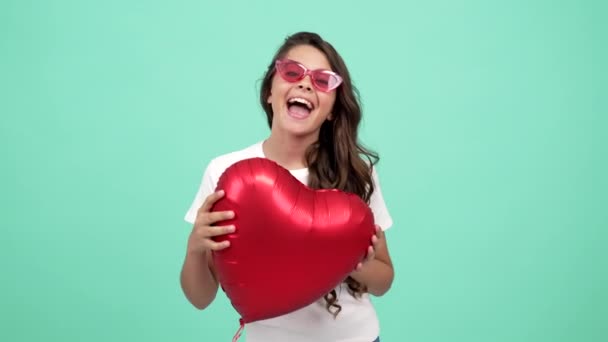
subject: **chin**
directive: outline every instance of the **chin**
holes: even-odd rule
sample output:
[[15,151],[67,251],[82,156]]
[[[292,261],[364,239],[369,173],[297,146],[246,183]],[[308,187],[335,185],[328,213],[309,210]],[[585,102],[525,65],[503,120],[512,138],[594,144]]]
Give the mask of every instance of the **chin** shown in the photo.
[[294,125],[290,125],[288,124],[286,125],[282,125],[281,127],[281,131],[283,131],[284,135],[288,135],[293,137],[296,138],[303,138],[311,135],[316,133],[317,131],[309,127],[294,127]]

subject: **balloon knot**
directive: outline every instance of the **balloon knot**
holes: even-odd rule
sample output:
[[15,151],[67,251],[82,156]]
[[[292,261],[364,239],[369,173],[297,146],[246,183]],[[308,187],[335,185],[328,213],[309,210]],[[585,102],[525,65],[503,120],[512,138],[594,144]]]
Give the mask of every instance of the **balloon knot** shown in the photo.
[[244,328],[244,321],[241,317],[239,320],[240,326],[238,330],[234,336],[232,342],[236,342],[240,337]]

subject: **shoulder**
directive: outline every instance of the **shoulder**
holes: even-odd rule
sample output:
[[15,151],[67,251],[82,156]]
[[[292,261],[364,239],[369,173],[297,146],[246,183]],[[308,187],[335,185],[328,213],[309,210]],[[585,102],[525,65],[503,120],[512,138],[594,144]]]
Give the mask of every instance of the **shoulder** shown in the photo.
[[190,223],[194,223],[197,213],[197,211],[203,203],[205,198],[215,190],[218,181],[220,177],[227,168],[233,164],[241,160],[256,157],[263,157],[262,142],[258,142],[254,144],[236,151],[217,156],[209,161],[205,169],[199,188],[191,205],[185,217],[185,220]]
[[207,166],[206,172],[215,182],[219,177],[228,167],[237,162],[245,159],[257,157],[263,157],[262,146],[262,140],[253,144],[238,150],[234,151],[215,157],[211,159]]

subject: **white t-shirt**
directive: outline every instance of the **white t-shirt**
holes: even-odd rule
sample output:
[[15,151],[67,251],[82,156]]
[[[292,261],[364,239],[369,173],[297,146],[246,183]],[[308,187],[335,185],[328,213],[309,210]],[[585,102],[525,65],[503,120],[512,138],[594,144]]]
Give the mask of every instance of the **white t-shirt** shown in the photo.
[[[347,286],[343,283],[336,288],[338,303],[342,308],[336,319],[326,310],[324,298],[320,298],[317,302],[298,310],[279,317],[254,322],[244,325],[248,342],[288,341],[293,342],[371,342],[379,336],[379,324],[376,313],[367,293],[363,294],[362,298],[355,298],[347,291]],[[237,162],[244,159],[259,157],[265,158],[262,147],[262,141],[243,149],[214,158],[208,165],[205,171],[198,191],[185,217],[186,221],[193,224],[198,210],[207,196],[214,191],[219,178],[228,167]],[[373,170],[374,191],[370,200],[370,207],[374,215],[375,221],[383,230],[390,228],[393,222],[383,199],[376,171]],[[294,170],[290,170],[291,174],[304,184],[307,184],[308,168]]]

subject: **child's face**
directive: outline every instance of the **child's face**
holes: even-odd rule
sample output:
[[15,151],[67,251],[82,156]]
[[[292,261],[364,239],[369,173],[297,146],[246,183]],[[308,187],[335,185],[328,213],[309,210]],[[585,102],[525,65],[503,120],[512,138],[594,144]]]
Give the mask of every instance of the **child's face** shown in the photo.
[[[331,118],[330,114],[336,98],[336,91],[324,92],[317,90],[313,85],[309,75],[299,81],[292,83],[286,81],[276,72],[272,81],[270,95],[267,100],[271,105],[273,112],[272,132],[292,135],[300,138],[309,136],[315,140],[318,138],[319,130],[324,121]],[[288,52],[285,58],[298,62],[310,70],[321,69],[331,70],[329,62],[323,53],[314,47],[307,45],[301,45],[293,48]]]

